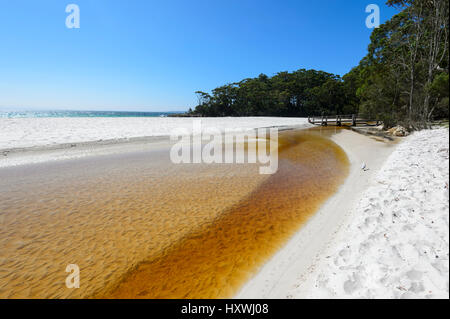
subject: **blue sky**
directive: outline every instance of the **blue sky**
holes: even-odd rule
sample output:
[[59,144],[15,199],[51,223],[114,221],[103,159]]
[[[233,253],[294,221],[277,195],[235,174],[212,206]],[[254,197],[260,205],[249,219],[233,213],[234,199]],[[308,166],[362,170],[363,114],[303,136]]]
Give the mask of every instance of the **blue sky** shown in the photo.
[[[385,0],[324,0],[320,1],[288,0],[172,0],[160,1],[138,0],[13,0],[0,0],[0,107],[27,109],[131,110],[154,111],[184,110],[195,105],[196,99],[194,92],[198,90],[208,91],[220,85],[264,73],[270,76],[280,71],[291,71],[302,68],[322,70],[342,75],[349,71],[366,53],[371,30],[365,27],[366,6],[371,3],[380,5],[382,23],[398,11],[385,5]],[[80,9],[80,29],[67,29],[65,23],[66,17],[65,6],[71,3],[77,4]]]

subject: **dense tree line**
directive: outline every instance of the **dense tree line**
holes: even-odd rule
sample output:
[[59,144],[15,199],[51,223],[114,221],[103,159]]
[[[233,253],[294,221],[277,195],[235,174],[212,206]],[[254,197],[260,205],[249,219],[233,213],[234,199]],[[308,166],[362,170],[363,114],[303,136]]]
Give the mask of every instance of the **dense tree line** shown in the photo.
[[448,117],[449,99],[449,45],[448,41],[449,31],[449,9],[448,0],[389,0],[387,4],[404,9],[386,23],[375,29],[371,36],[371,43],[368,50],[368,54],[352,72],[359,82],[357,93],[360,99],[360,114],[379,116],[388,126],[399,123],[412,128],[418,128],[426,126],[428,122],[434,118]]
[[315,114],[333,114],[345,112],[354,112],[356,103],[352,105],[347,102],[353,100],[348,96],[352,91],[347,89],[345,83],[339,76],[320,71],[302,69],[294,72],[281,72],[272,77],[262,74],[256,78],[245,79],[240,82],[224,85],[213,90],[211,94],[199,91],[197,92],[199,103],[194,112],[203,116],[305,116]]
[[245,79],[239,82],[225,85],[212,90],[211,94],[197,91],[198,105],[189,115],[212,116],[298,116],[348,114],[358,113],[363,116],[382,120],[386,126],[401,124],[413,129],[424,127],[431,120],[437,118],[449,118],[449,42],[449,6],[447,0],[388,0],[387,4],[400,8],[401,12],[372,32],[367,56],[362,59],[359,65],[342,77],[321,71],[303,69],[292,72],[281,72],[271,77],[263,74],[256,78]]

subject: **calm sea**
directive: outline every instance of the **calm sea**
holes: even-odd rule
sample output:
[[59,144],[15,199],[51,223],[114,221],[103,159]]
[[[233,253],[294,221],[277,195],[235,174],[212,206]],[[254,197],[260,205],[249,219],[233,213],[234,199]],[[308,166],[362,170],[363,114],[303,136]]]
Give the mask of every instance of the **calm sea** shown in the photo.
[[55,111],[0,111],[0,118],[30,118],[53,117],[117,117],[165,117],[170,114],[181,113],[183,112],[139,112],[117,111],[75,111],[57,110]]

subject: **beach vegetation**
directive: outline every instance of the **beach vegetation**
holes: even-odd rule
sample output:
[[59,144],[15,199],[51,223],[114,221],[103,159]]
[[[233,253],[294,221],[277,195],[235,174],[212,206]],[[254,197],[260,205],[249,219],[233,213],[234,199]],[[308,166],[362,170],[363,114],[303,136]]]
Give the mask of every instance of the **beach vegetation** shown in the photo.
[[322,71],[302,69],[291,72],[280,72],[272,76],[261,74],[257,77],[227,84],[214,89],[209,93],[197,91],[198,105],[187,113],[192,116],[284,116],[301,117],[321,115],[358,114],[364,117],[382,121],[387,129],[400,124],[410,130],[428,128],[431,122],[438,119],[449,119],[449,2],[444,0],[388,0],[387,5],[398,8],[400,12],[372,32],[367,55],[355,67],[342,77]]

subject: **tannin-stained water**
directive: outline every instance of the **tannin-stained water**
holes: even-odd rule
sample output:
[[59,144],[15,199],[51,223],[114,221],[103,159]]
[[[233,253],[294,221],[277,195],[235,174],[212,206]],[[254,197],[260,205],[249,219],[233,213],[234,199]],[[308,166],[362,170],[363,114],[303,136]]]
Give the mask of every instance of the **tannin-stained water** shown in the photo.
[[[118,298],[212,298],[231,297],[236,291],[317,209],[340,186],[348,171],[348,159],[341,148],[314,130],[280,132],[279,170],[273,176],[258,175],[258,164],[173,165],[167,162],[166,153],[126,155],[93,160],[75,161],[57,165],[52,164],[0,171],[0,297],[23,298],[107,297]],[[78,264],[81,271],[80,289],[69,289],[65,287],[66,264]]]
[[231,297],[238,287],[254,273],[262,263],[280,247],[317,209],[329,195],[333,193],[347,174],[348,163],[345,153],[333,143],[328,140],[313,134],[293,132],[286,132],[280,139],[280,164],[278,172],[263,182],[257,189],[227,210],[206,227],[190,234],[160,254],[140,264],[135,270],[131,271],[115,289],[102,296],[117,298],[222,298]]

